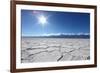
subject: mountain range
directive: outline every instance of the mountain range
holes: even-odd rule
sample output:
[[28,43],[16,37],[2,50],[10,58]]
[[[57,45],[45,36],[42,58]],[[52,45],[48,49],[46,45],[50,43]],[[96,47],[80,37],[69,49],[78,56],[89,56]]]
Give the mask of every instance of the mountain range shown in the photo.
[[90,34],[56,34],[58,35],[54,34],[50,34],[52,35],[48,35],[36,36],[21,36],[24,37],[37,38],[90,38]]

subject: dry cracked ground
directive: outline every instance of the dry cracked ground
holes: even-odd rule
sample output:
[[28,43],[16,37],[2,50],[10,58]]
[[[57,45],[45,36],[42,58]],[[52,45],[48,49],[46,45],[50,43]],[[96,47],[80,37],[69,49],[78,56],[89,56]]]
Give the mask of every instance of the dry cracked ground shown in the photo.
[[62,61],[66,61],[81,60],[89,60],[90,58],[90,40],[88,39],[76,39],[60,38],[22,38],[22,42],[21,53],[21,62],[24,63],[40,62],[51,62]]

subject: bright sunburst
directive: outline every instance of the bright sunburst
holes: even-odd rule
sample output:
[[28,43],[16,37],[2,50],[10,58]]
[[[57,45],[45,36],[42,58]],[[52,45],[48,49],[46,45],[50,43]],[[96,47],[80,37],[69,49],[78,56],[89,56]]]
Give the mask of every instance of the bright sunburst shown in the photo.
[[39,16],[39,23],[44,26],[44,24],[45,26],[47,22],[47,18],[43,15],[40,15],[42,16]]

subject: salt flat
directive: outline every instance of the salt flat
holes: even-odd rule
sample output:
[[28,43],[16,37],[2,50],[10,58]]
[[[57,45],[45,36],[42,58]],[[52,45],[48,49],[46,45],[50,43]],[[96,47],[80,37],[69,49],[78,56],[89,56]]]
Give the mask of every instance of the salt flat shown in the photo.
[[42,62],[51,62],[62,61],[66,61],[81,60],[89,60],[90,58],[90,40],[88,39],[80,39],[80,38],[78,39],[74,38],[76,39],[64,38],[22,38],[21,47],[21,62],[23,63],[27,63]]

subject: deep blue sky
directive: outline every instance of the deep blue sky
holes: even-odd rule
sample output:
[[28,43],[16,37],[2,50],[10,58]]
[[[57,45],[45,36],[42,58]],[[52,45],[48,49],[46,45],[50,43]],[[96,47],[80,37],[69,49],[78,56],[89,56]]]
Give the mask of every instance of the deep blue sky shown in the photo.
[[[88,13],[68,12],[62,12],[50,11],[46,11],[30,10],[21,10],[21,24],[22,32],[22,36],[39,36],[45,34],[49,34],[54,33],[52,34],[63,33],[76,33],[74,34],[81,33],[90,33],[90,14]],[[43,16],[47,17],[47,24],[46,22],[45,26],[43,26],[39,23],[37,22],[39,22],[38,17],[41,15],[45,15]]]

